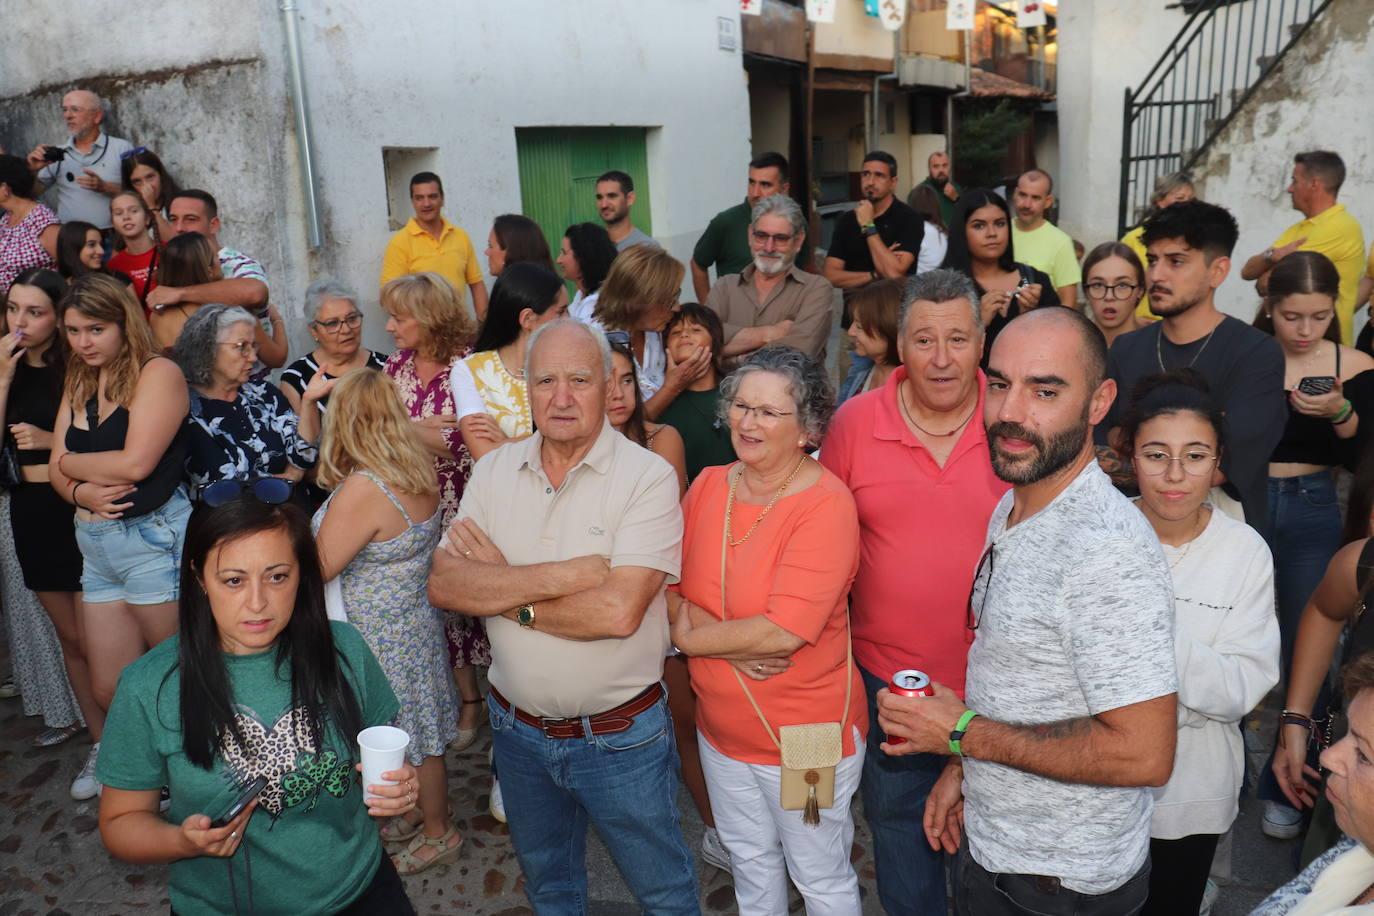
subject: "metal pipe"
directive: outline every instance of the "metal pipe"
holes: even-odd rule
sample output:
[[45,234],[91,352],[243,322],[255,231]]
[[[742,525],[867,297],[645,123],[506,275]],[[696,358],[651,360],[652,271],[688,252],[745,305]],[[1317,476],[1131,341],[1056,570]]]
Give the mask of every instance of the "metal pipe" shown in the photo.
[[282,0],[279,9],[282,15],[287,41],[289,72],[289,90],[292,100],[308,222],[309,249],[316,250],[322,246],[322,233],[315,181],[314,152],[306,95],[300,40],[296,14],[297,10],[295,0]]
[[868,150],[875,150],[879,148],[880,122],[881,113],[880,108],[880,87],[882,81],[897,81],[899,76],[900,62],[900,40],[901,30],[893,30],[893,72],[889,74],[874,76],[872,92],[871,119]]

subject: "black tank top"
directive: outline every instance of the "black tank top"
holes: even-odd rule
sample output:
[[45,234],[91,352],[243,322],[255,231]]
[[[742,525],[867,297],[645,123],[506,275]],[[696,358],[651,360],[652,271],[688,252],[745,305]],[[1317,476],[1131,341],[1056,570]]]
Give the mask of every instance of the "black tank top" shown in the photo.
[[[1296,463],[1329,466],[1342,464],[1343,457],[1339,449],[1340,441],[1331,422],[1327,419],[1305,415],[1293,409],[1290,401],[1288,405],[1288,416],[1281,439],[1274,449],[1270,461],[1274,463]],[[1336,347],[1334,376],[1340,378],[1340,345]]]
[[[143,515],[158,509],[168,501],[183,482],[186,447],[186,428],[183,424],[149,476],[136,484],[137,489],[131,496],[132,506],[124,511],[123,517],[127,519]],[[73,423],[67,430],[65,444],[68,451],[75,453],[88,453],[123,450],[128,430],[129,412],[124,406],[118,406],[103,422],[98,420],[98,400],[93,396],[85,405],[89,429],[79,429]]]
[[[64,372],[60,365],[33,366],[21,359],[17,366],[9,394],[5,420],[6,424],[27,423],[49,432],[54,428],[61,397]],[[24,466],[45,465],[49,462],[50,450],[16,450],[19,464]]]

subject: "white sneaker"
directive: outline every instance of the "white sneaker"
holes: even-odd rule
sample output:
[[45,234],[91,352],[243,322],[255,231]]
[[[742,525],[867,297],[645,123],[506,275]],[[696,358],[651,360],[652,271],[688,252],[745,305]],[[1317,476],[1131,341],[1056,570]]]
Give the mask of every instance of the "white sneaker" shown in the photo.
[[701,856],[706,863],[724,871],[732,873],[732,867],[730,855],[722,841],[716,828],[708,826],[703,833],[701,848]]
[[1301,831],[1302,821],[1301,812],[1284,803],[1270,800],[1265,802],[1261,827],[1264,834],[1275,839],[1290,839],[1298,836]]
[[499,779],[493,779],[490,795],[489,812],[495,819],[503,824],[507,822]]
[[71,797],[76,800],[87,800],[99,795],[102,787],[95,776],[95,770],[100,744],[96,742],[91,748],[86,761],[78,775],[71,785],[70,790]]

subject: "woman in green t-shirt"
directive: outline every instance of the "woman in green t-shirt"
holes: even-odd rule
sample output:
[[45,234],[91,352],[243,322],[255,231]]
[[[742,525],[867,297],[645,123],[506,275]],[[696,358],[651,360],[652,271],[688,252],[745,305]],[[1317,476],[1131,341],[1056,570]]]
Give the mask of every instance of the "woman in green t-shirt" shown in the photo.
[[[355,628],[326,619],[320,566],[308,519],[294,504],[262,501],[282,494],[248,491],[216,507],[201,506],[188,523],[182,570],[180,631],[125,668],[109,714],[96,770],[104,789],[99,820],[102,838],[112,855],[134,863],[171,863],[170,894],[174,913],[187,916],[247,911],[261,914],[414,913],[370,817],[394,817],[414,808],[418,773],[407,763],[381,776],[395,783],[358,787],[356,734],[363,728],[390,722],[398,703],[379,665]],[[266,783],[245,808],[220,826],[213,826],[260,776]],[[172,798],[166,820],[159,813],[159,788],[166,785]]]

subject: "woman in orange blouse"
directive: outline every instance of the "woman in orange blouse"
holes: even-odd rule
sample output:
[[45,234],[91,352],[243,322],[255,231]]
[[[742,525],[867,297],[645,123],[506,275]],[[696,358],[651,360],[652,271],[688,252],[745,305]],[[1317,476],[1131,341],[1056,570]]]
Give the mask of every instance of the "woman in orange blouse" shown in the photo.
[[[786,914],[788,873],[813,913],[859,913],[858,879],[848,859],[854,829],[849,804],[858,785],[868,724],[863,689],[850,658],[846,599],[858,565],[859,531],[855,504],[845,485],[806,454],[819,443],[833,410],[834,392],[820,365],[794,348],[767,348],[756,353],[723,383],[721,405],[739,462],[702,471],[685,498],[682,577],[670,601],[674,644],[690,659],[703,766],[719,833],[731,857],[740,914]],[[805,825],[801,810],[783,810],[780,799],[781,755],[773,737],[783,726],[839,721],[844,747],[836,772],[833,807],[820,810],[820,825]],[[721,561],[725,543],[724,609],[722,605]]]

